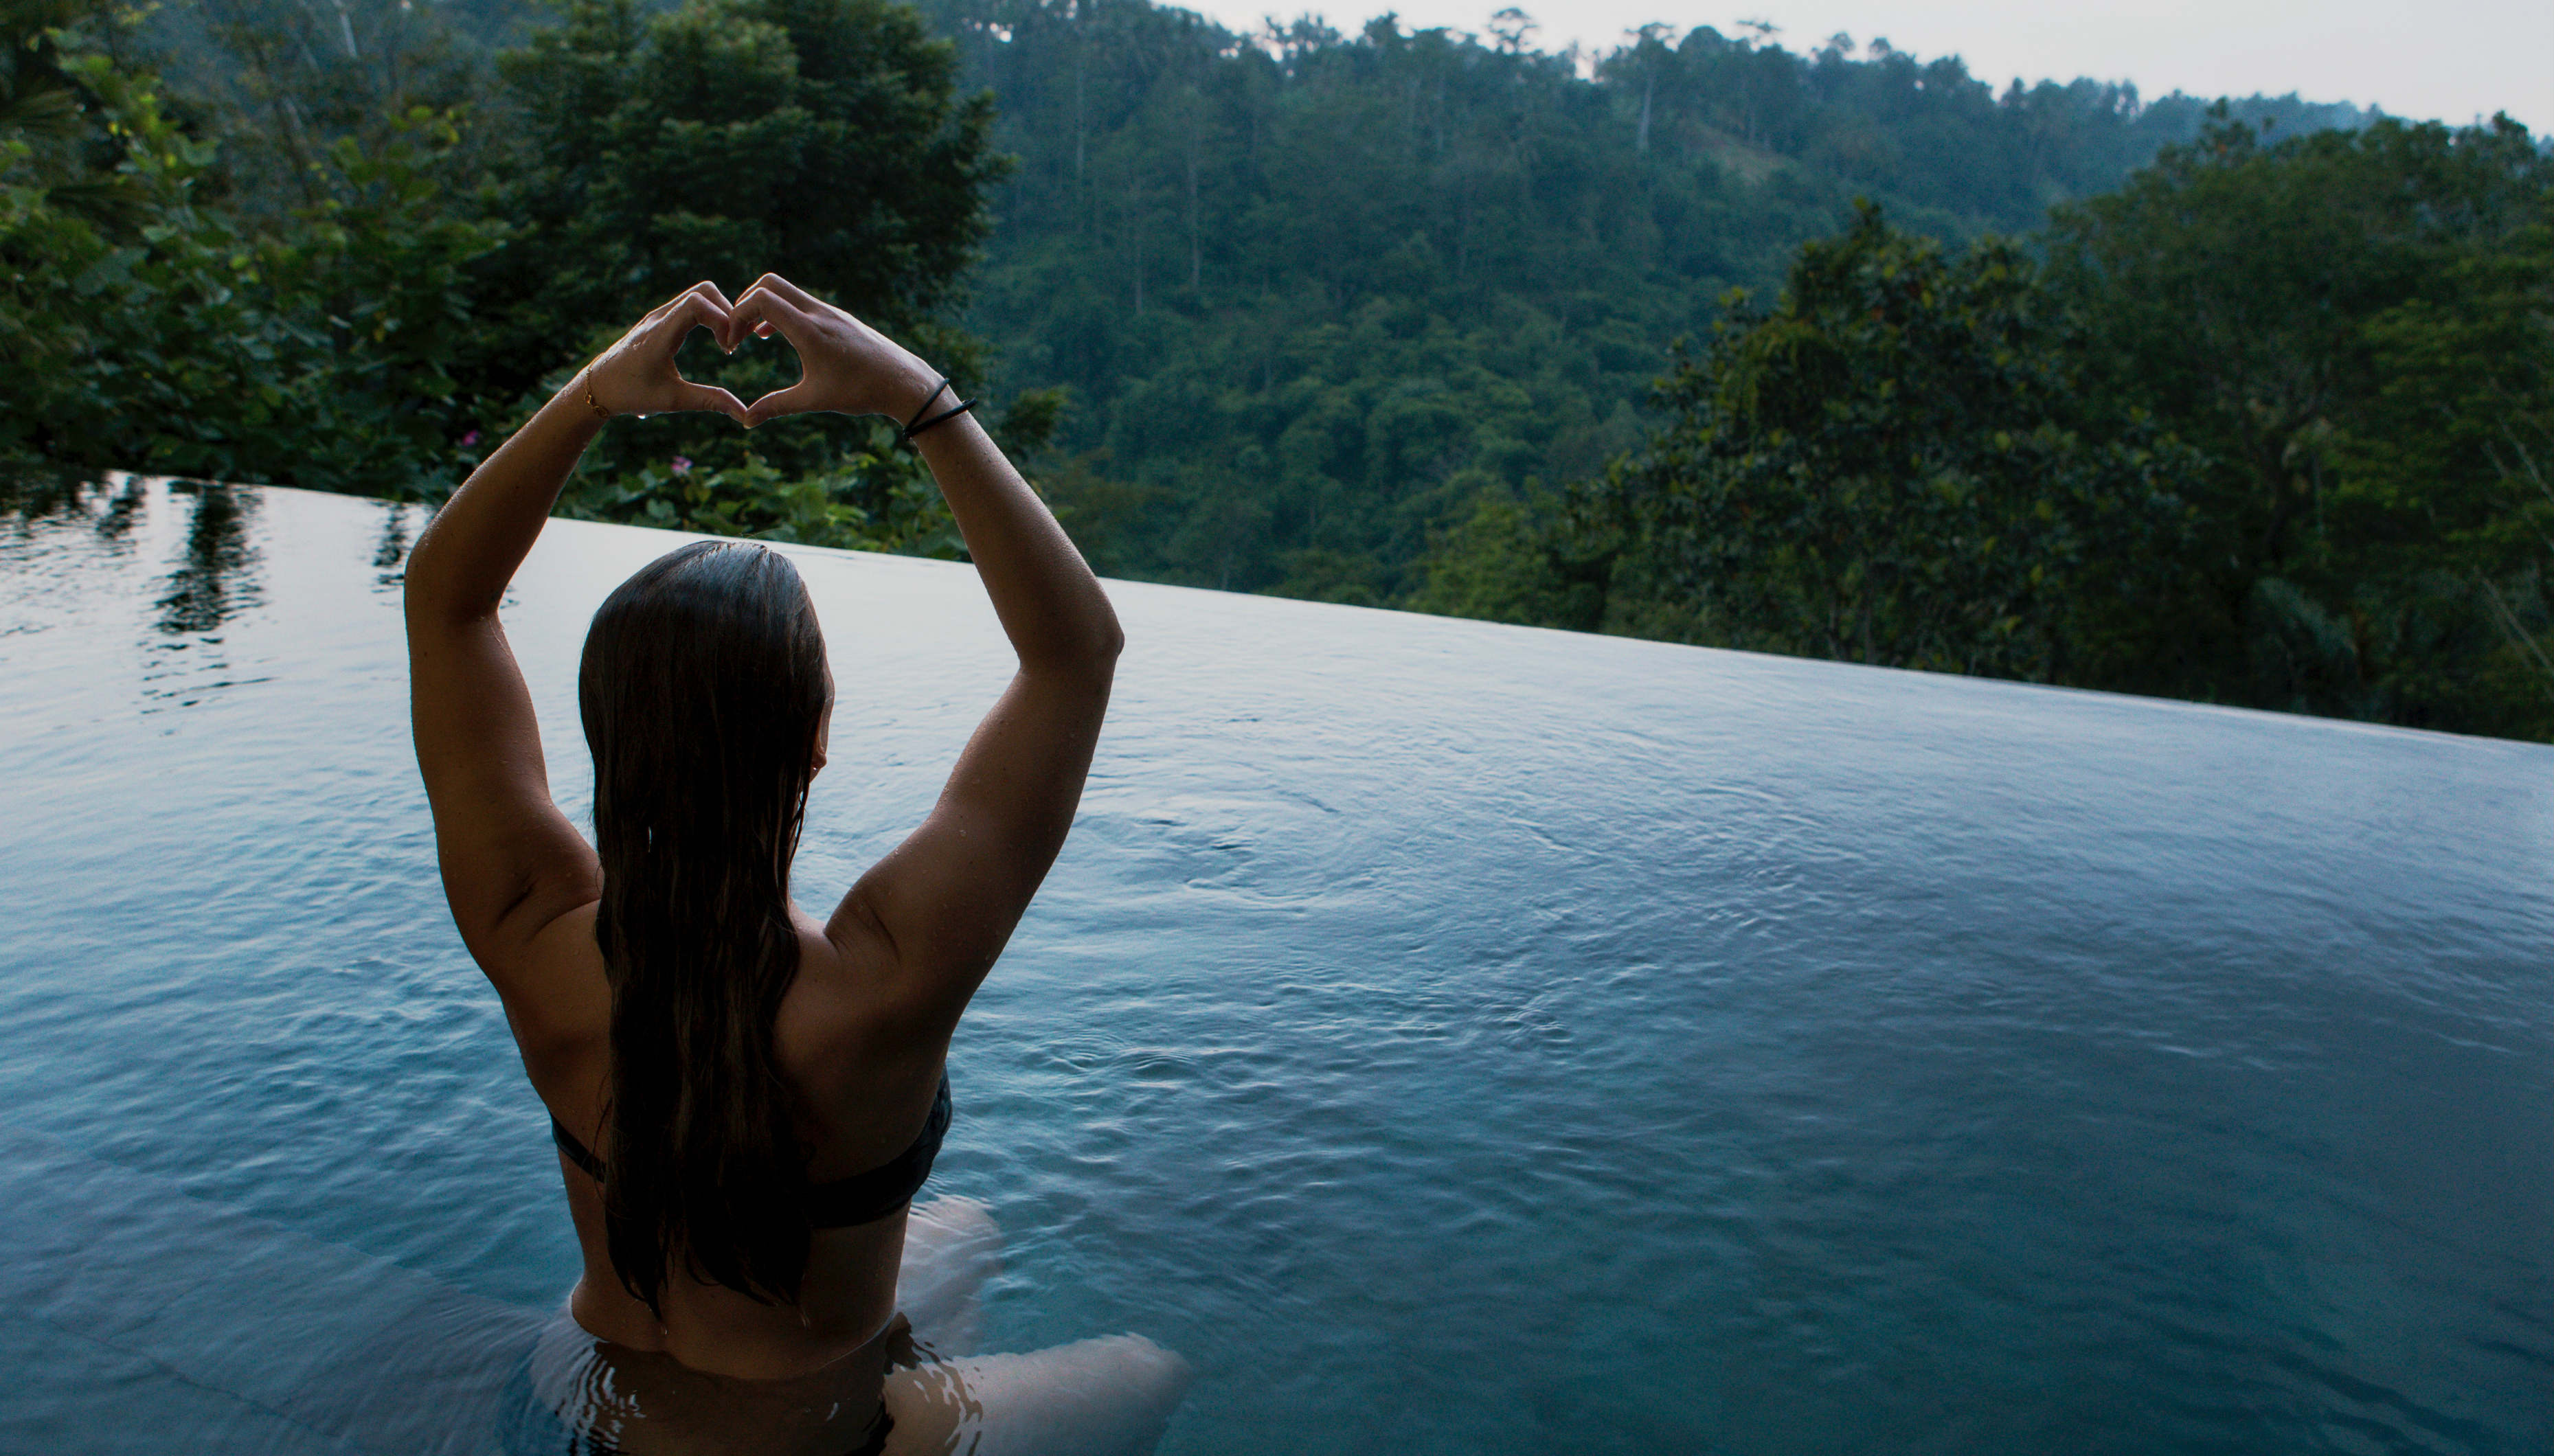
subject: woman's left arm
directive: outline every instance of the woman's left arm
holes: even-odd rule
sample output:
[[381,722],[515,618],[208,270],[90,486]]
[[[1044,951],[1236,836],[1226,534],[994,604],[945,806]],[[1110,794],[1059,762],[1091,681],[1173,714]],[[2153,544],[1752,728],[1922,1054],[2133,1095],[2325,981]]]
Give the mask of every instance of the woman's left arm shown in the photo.
[[551,801],[530,696],[498,619],[501,596],[537,537],[567,476],[608,417],[622,413],[714,408],[742,420],[745,406],[726,391],[682,381],[673,363],[675,352],[694,327],[709,328],[724,349],[733,346],[728,301],[704,282],[653,311],[559,392],[479,468],[434,518],[409,557],[405,585],[414,741],[434,820],[442,878],[459,933],[513,1009],[537,997],[520,996],[527,948],[543,928],[601,895],[600,869],[592,849]]

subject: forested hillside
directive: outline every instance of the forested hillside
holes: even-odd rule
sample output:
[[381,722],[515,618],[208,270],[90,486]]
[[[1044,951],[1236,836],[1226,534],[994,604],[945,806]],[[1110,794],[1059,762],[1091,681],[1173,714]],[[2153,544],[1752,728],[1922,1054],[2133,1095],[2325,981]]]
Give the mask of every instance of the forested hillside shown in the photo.
[[[1649,31],[1602,56],[1547,54],[1514,12],[1481,37],[1301,24],[1244,38],[1142,0],[184,0],[142,12],[90,0],[0,0],[0,340],[11,350],[0,457],[435,499],[625,322],[693,280],[777,270],[913,339],[970,391],[1103,571],[1158,580],[2554,739],[2554,150],[2510,122],[2453,130],[2285,100],[2143,102],[2125,85],[1986,83],[1872,41],[1789,49],[1752,30]],[[744,433],[711,416],[617,421],[560,502],[567,513],[942,556],[964,550],[929,480],[879,423],[825,416]],[[727,359],[699,343],[683,366],[750,396],[792,376],[785,350],[759,344]]]
[[[2051,204],[2104,191],[2200,127],[2205,103],[2087,80],[1993,89],[1960,66],[1839,37],[1797,51],[1756,30],[1649,31],[1607,56],[1555,56],[1534,47],[1531,20],[1512,14],[1479,37],[1375,24],[1345,36],[1309,21],[1248,38],[1148,0],[924,0],[929,29],[956,42],[958,90],[990,92],[992,150],[1015,161],[994,188],[979,266],[931,275],[973,301],[962,312],[999,393],[1064,388],[1046,482],[1104,571],[1375,604],[1406,600],[1431,529],[1462,515],[1485,486],[1514,493],[1590,477],[1645,437],[1639,402],[1677,337],[1710,327],[1731,288],[1774,285],[1800,245],[1837,228],[1868,195],[1901,226],[1953,242],[2037,229]],[[551,85],[504,54],[556,27],[592,38],[602,15],[634,29],[671,0],[618,6],[458,0],[424,8],[358,0],[321,9],[274,0],[197,0],[157,10],[142,40],[223,139],[223,175],[242,200],[276,218],[314,201],[329,139],[363,135],[399,102],[463,109],[447,176],[481,184],[550,148],[584,152],[589,172],[614,149],[604,133],[565,126]],[[2289,133],[2363,123],[2359,111],[2289,98],[2243,101],[2235,113]],[[558,334],[546,315],[508,331],[479,374],[520,392],[526,341]],[[559,278],[583,244],[547,225],[509,246]],[[668,426],[655,457],[705,458]],[[930,170],[910,168],[890,182],[907,192],[932,185]],[[618,237],[635,223],[588,221],[595,238]],[[953,214],[940,233],[962,245],[976,236]],[[668,189],[664,157],[637,189]],[[584,284],[587,307],[617,290]]]
[[[1877,199],[1901,225],[1952,241],[2036,229],[2050,204],[2106,190],[2200,126],[2204,103],[2087,81],[1995,91],[1960,67],[1835,37],[1805,56],[1743,33],[1651,31],[1599,59],[1540,53],[1517,18],[1478,39],[1376,23],[1349,37],[1308,23],[1249,39],[1143,0],[1067,4],[932,0],[935,25],[959,40],[968,75],[996,96],[996,144],[1020,162],[995,194],[996,220],[969,315],[1007,385],[1068,387],[1057,488],[1110,570],[1193,583],[1386,604],[1406,596],[1429,531],[1488,485],[1514,490],[1589,477],[1644,436],[1637,404],[1676,336],[1709,328],[1731,287],[1775,284],[1799,246],[1841,225],[1856,194]],[[2362,122],[2357,111],[2285,99],[2237,108],[2288,132]]]

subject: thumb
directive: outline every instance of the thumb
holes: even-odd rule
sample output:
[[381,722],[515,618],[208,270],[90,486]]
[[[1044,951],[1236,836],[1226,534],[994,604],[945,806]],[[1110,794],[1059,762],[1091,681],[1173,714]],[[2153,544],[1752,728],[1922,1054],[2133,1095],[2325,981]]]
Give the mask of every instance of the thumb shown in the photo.
[[712,410],[723,413],[741,423],[746,423],[747,407],[730,392],[723,388],[682,381],[678,408],[688,410]]
[[781,416],[818,410],[823,408],[812,381],[803,378],[797,384],[762,395],[747,408],[742,418],[749,428]]

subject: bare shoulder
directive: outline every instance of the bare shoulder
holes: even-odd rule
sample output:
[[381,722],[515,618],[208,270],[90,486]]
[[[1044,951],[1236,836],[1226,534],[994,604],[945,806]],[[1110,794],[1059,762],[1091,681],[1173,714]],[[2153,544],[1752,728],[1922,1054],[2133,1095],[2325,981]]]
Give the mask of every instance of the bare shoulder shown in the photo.
[[901,1017],[895,991],[893,947],[883,934],[863,920],[838,916],[833,924],[819,924],[803,912],[794,913],[800,948],[800,970],[783,1005],[779,1034],[793,1044],[803,1042],[810,1051],[858,1051],[882,1038]]
[[775,1030],[776,1054],[822,1124],[824,1148],[810,1171],[819,1175],[837,1163],[854,1172],[900,1152],[928,1113],[948,1052],[950,1028],[936,1023],[899,994],[891,947],[881,936],[818,925],[800,917],[801,968],[782,1004]]
[[602,1079],[608,1057],[612,993],[594,932],[598,903],[589,901],[553,918],[511,955],[504,976],[492,974],[529,1076],[543,1099],[570,1127],[581,1127],[599,1117]]

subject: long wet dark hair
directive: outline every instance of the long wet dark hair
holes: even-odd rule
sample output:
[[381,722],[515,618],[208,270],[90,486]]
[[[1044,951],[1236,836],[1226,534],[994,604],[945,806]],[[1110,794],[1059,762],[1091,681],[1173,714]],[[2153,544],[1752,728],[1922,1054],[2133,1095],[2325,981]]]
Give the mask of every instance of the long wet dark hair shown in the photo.
[[799,960],[787,889],[829,690],[821,635],[801,579],[787,559],[758,545],[725,541],[689,544],[642,568],[606,599],[589,629],[580,670],[581,717],[595,762],[594,824],[604,885],[595,928],[613,993],[605,1201],[608,1254],[625,1287],[653,1309],[678,1259],[687,1273],[765,1300],[795,1300],[809,1251],[804,1167],[794,1130],[793,1095],[776,1063],[773,1025]]

